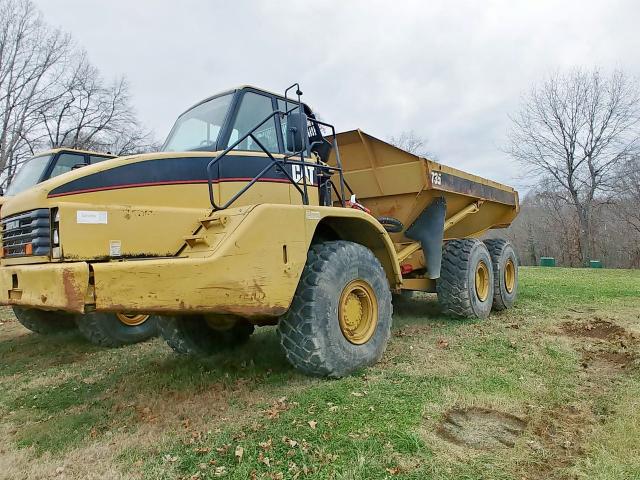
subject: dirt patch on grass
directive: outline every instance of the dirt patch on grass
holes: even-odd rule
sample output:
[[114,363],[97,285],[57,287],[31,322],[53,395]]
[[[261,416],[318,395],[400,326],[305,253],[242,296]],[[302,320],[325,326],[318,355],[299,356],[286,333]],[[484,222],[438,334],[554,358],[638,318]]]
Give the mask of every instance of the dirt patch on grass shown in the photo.
[[573,465],[577,459],[584,454],[584,440],[589,434],[595,421],[593,413],[590,409],[571,405],[564,405],[547,412],[532,424],[532,430],[538,441],[531,441],[530,446],[541,453],[542,462],[534,465],[534,470],[531,474],[531,478],[547,478],[547,474]]
[[637,358],[634,353],[623,351],[583,351],[582,356],[582,361],[581,365],[588,373],[600,376],[604,375],[608,376],[622,373],[629,370],[634,367]]
[[468,409],[453,409],[447,412],[436,433],[442,438],[457,445],[482,450],[492,450],[500,448],[510,448],[514,446],[517,439],[523,432],[527,424],[525,420],[510,414],[490,409],[476,408]]
[[608,321],[597,318],[584,322],[569,322],[562,324],[561,328],[565,334],[571,337],[596,339],[608,341],[616,341],[622,339],[634,340],[633,336],[620,326]]

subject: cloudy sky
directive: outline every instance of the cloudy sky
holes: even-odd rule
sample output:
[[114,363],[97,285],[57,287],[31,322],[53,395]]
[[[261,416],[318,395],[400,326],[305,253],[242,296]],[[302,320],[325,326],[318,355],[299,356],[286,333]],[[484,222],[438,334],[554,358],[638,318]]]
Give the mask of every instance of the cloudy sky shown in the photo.
[[70,32],[107,78],[125,74],[131,84],[134,104],[140,119],[155,131],[157,137],[164,139],[177,115],[193,103],[220,90],[247,83],[279,92],[295,81],[301,82],[306,102],[340,130],[359,128],[384,140],[409,129],[428,139],[427,147],[444,163],[513,185],[521,185],[519,169],[502,151],[509,126],[509,114],[517,110],[523,93],[548,73],[573,67],[622,68],[635,77],[640,75],[640,3],[634,0],[553,1],[549,0],[441,1],[310,1],[120,0],[34,0],[49,22]]

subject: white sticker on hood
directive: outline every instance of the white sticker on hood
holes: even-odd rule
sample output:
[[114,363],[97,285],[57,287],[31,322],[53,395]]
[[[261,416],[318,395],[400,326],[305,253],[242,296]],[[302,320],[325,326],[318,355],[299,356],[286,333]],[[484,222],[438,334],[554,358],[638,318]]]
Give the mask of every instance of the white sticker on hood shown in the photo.
[[108,224],[107,215],[107,211],[93,211],[77,210],[77,224]]

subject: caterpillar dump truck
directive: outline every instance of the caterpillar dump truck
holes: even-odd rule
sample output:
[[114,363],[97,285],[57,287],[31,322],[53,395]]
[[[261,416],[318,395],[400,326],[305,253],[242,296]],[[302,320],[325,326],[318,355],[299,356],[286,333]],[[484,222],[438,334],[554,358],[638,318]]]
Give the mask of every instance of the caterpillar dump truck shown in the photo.
[[310,375],[338,377],[380,360],[389,338],[392,318],[392,294],[408,290],[436,292],[445,314],[483,318],[493,309],[510,308],[517,294],[517,258],[510,244],[501,240],[480,241],[476,238],[493,228],[507,226],[518,213],[518,195],[513,189],[408,153],[357,130],[336,135],[332,126],[315,117],[296,84],[280,95],[246,85],[208,98],[180,114],[161,152],[113,159],[52,178],[7,200],[1,209],[3,239],[10,238],[25,218],[41,218],[50,248],[33,250],[40,238],[22,238],[21,248],[5,249],[0,272],[0,303],[28,310],[46,322],[66,313],[93,318],[92,327],[108,335],[100,320],[113,311],[158,315],[162,336],[175,351],[184,354],[209,354],[246,341],[258,325],[275,325],[285,355],[296,368]]
[[[100,335],[95,328],[86,328],[95,317],[35,311],[14,306],[14,312],[17,319],[25,328],[40,334],[50,334],[77,328],[88,340],[97,345],[114,347],[146,340],[157,334],[156,320],[152,315],[117,312],[101,320],[101,325],[108,329],[110,335]],[[40,152],[21,164],[6,192],[0,194],[0,205],[8,199],[37,184],[76,169],[108,160],[117,156],[100,152],[68,148],[62,147]],[[24,248],[23,235],[33,235],[33,230],[40,228],[43,219],[35,216],[29,222],[29,218],[20,220],[20,228],[12,237],[10,232],[3,245],[8,257],[17,249]],[[41,237],[40,242],[31,242],[31,248],[37,256],[39,247],[46,252],[49,245]],[[45,238],[49,236],[48,228],[45,228]]]

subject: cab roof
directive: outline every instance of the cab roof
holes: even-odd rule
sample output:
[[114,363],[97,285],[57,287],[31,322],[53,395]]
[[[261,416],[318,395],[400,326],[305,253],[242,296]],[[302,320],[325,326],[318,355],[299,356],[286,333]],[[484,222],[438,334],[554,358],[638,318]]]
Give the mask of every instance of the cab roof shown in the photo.
[[[262,88],[247,84],[243,84],[234,88],[223,91],[210,96],[194,104],[179,115],[181,116],[196,107],[215,98],[225,95],[235,93],[242,90],[252,90],[274,96],[283,100],[285,100],[284,93],[276,93]],[[308,111],[312,111],[309,106],[304,102],[300,102],[305,106]],[[286,99],[289,101],[297,101],[297,95],[296,99],[290,98]]]
[[55,154],[60,152],[77,153],[103,157],[110,158],[115,158],[118,156],[112,154],[101,152],[87,150],[77,149],[65,147],[58,147],[56,148],[50,149],[36,153],[34,156],[50,155]]

